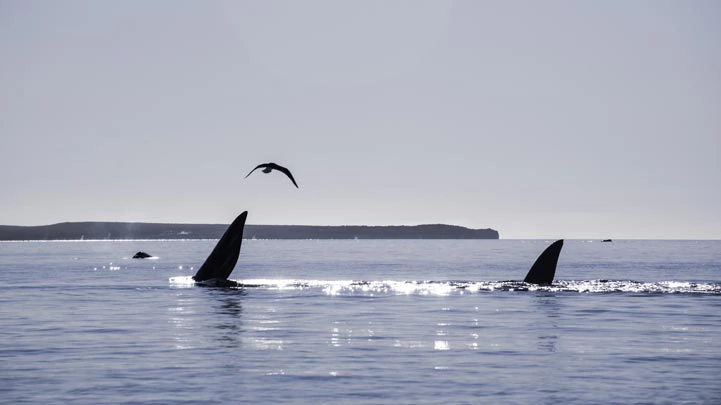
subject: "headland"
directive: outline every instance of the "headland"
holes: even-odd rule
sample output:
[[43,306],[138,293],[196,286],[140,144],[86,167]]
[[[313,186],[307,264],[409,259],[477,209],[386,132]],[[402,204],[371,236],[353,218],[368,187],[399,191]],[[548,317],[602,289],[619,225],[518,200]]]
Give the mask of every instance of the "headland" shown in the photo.
[[[109,222],[64,222],[50,225],[27,226],[0,225],[0,240],[82,240],[173,239],[220,239],[228,224],[183,224],[161,223]],[[472,229],[460,226],[441,224],[428,224],[409,226],[321,226],[299,225],[245,225],[244,238],[269,239],[499,239],[498,231],[491,229]]]

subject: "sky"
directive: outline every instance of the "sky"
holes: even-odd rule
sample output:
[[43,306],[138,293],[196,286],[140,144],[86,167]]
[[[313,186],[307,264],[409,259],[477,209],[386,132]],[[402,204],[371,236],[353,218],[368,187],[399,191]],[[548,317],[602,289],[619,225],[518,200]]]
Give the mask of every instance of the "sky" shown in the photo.
[[[245,209],[250,224],[357,225],[405,225],[440,223],[498,230],[501,238],[721,239],[721,2],[713,0],[503,1],[344,0],[266,1],[102,1],[0,0],[0,225],[41,225],[67,221],[229,223]],[[290,168],[301,188],[297,189],[280,173],[246,175],[257,163],[274,162]]]

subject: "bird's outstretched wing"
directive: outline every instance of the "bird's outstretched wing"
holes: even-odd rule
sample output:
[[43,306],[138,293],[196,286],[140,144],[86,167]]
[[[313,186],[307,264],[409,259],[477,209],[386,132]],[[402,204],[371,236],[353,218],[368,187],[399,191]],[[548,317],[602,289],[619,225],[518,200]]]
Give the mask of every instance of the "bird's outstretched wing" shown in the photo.
[[245,177],[246,178],[256,170],[259,168],[266,167],[269,165],[267,164],[260,164],[257,166],[248,173]]
[[278,170],[285,174],[293,183],[296,187],[297,188],[299,188],[293,176],[289,170],[287,168],[280,166],[276,164],[272,164],[274,169]]

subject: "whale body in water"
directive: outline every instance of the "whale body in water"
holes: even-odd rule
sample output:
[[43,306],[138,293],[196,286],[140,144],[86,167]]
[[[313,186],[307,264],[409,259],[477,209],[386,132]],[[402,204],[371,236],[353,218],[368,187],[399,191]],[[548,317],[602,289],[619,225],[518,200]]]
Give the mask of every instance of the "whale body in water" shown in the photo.
[[139,251],[132,256],[133,259],[137,259],[152,258],[153,256],[147,253],[142,251]]
[[[244,228],[248,212],[244,211],[231,223],[210,254],[192,278],[197,283],[202,285],[229,286],[244,286],[244,285],[228,279],[234,269],[240,254]],[[547,247],[538,257],[528,272],[523,282],[538,285],[549,285],[553,283],[558,260],[563,244],[563,239],[556,241]]]

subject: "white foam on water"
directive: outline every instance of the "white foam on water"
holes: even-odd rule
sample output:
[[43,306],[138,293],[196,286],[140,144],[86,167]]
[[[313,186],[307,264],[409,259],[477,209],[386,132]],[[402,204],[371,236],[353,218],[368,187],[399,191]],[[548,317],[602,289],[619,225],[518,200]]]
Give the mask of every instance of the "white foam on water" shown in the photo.
[[[416,295],[443,296],[454,294],[477,293],[500,291],[513,292],[533,291],[589,293],[674,293],[697,294],[721,294],[721,283],[698,283],[677,281],[641,282],[626,280],[583,280],[579,281],[559,280],[550,285],[538,285],[515,281],[468,282],[448,281],[408,281],[390,280],[374,281],[340,280],[258,279],[232,280],[241,288],[264,288],[270,290],[296,290],[319,289],[328,295],[381,294]],[[191,276],[170,277],[169,282],[172,287],[193,287],[195,283]]]
[[191,277],[193,276],[180,276],[176,277],[173,277],[169,278],[169,284],[173,287],[191,287],[195,285],[195,280]]

